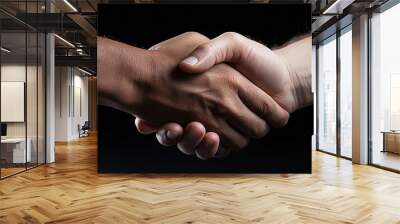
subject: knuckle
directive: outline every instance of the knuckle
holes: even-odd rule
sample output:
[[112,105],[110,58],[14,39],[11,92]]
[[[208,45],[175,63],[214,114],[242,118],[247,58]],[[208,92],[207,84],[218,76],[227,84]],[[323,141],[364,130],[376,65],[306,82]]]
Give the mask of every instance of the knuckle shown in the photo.
[[201,34],[195,31],[187,31],[189,32],[185,32],[184,35],[187,36],[191,37],[194,36],[201,35]]
[[190,31],[186,32],[183,34],[186,38],[195,39],[202,39],[207,38],[204,35],[198,32],[194,31]]
[[234,74],[229,75],[231,74],[226,74],[224,78],[227,80],[225,80],[227,84],[231,87],[238,87],[241,83],[239,79],[239,76],[233,75]]
[[240,34],[235,32],[229,31],[231,32],[225,32],[223,35],[224,37],[233,41],[238,41],[242,40],[243,36]]
[[207,52],[211,52],[213,49],[212,45],[208,43],[207,43],[200,45],[197,49],[197,51],[205,53]]
[[231,99],[228,97],[224,95],[221,95],[215,102],[215,109],[217,113],[217,114],[224,115],[232,112],[234,107],[232,107]]
[[280,114],[279,110],[277,105],[266,103],[268,102],[265,102],[260,105],[260,110],[264,117],[271,121],[271,125],[276,128],[279,128],[284,126],[287,124],[289,117],[289,116],[288,112],[285,111],[284,113]]
[[271,107],[267,102],[264,102],[260,104],[260,109],[259,107],[261,114],[262,114],[266,117],[268,117],[271,113],[272,108]]

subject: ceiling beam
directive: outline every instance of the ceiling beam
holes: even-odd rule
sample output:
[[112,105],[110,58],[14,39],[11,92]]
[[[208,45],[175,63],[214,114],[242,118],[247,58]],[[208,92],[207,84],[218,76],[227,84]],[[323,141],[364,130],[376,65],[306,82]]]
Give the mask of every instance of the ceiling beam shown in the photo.
[[97,61],[96,63],[96,58],[89,56],[55,56],[55,65],[58,66],[72,66],[87,67],[94,71],[96,71]]
[[79,26],[88,36],[87,40],[86,40],[89,44],[91,46],[96,46],[97,30],[90,24],[86,18],[79,14],[68,14],[67,16]]

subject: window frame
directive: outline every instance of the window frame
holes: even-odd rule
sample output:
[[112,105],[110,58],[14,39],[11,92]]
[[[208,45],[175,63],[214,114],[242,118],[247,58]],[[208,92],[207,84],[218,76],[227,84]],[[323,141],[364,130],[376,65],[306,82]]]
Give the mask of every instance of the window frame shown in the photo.
[[368,52],[367,56],[368,64],[367,72],[368,82],[368,112],[367,110],[368,116],[368,131],[367,129],[368,135],[368,148],[367,159],[368,165],[396,173],[400,173],[400,169],[396,169],[379,164],[373,162],[373,138],[372,121],[373,117],[372,108],[373,103],[372,100],[372,95],[373,91],[372,84],[372,75],[373,77],[372,71],[373,69],[372,64],[373,64],[372,60],[373,48],[372,50],[373,45],[372,24],[372,20],[375,14],[379,14],[383,13],[391,8],[400,4],[400,0],[388,0],[383,4],[373,9],[368,11],[368,32],[367,36],[368,42]]
[[[335,32],[326,38],[319,41],[316,45],[316,102],[317,106],[316,107],[316,150],[320,152],[326,153],[334,156],[348,160],[352,160],[353,158],[342,155],[341,150],[341,129],[340,106],[341,102],[340,91],[341,74],[340,59],[341,61],[340,54],[340,37],[348,32],[352,32],[352,22],[339,29],[336,29],[336,32]],[[325,43],[336,40],[336,102],[336,152],[334,153],[328,151],[320,148],[319,137],[320,130],[319,129],[319,109],[320,99],[319,94],[320,84],[320,80],[319,67],[320,69],[319,60],[319,53],[318,49],[322,43]],[[338,23],[341,21],[339,19]]]

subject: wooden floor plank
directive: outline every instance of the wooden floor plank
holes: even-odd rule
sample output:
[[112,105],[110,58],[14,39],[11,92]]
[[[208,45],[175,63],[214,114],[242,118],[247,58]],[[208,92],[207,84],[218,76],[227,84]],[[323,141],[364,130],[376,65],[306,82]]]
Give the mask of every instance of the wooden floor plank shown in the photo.
[[400,175],[369,166],[356,165],[347,160],[340,159],[320,152],[313,152],[313,175],[219,174],[212,175],[200,174],[159,175],[155,174],[142,175],[136,174],[97,174],[96,161],[96,137],[92,136],[81,140],[56,145],[56,163],[42,166],[0,181],[0,223],[396,223],[400,223]]

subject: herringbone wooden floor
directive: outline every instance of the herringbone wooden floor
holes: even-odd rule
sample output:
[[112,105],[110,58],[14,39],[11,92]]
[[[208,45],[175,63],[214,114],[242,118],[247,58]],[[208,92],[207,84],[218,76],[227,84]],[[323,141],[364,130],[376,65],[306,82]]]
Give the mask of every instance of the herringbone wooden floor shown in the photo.
[[57,163],[40,167],[7,179],[0,181],[0,223],[212,223],[383,223],[400,223],[400,175],[368,166],[351,165],[351,162],[318,152],[313,153],[313,175],[307,175],[138,175],[99,175],[96,171],[96,138],[91,137],[67,144],[57,144]]

